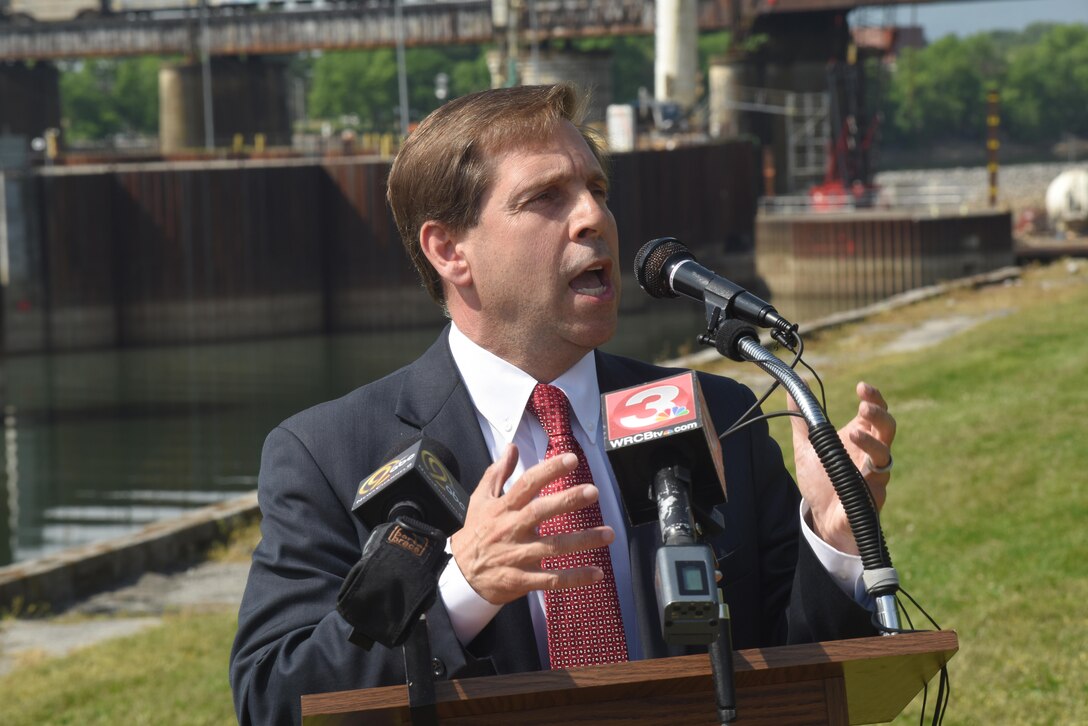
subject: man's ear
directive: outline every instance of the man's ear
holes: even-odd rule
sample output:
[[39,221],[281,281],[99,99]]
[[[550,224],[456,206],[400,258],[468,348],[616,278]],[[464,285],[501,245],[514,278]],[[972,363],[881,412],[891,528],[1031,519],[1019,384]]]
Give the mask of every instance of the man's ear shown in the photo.
[[420,230],[420,249],[442,280],[454,286],[461,287],[470,285],[472,280],[468,262],[462,253],[456,237],[442,222],[430,220],[423,224]]

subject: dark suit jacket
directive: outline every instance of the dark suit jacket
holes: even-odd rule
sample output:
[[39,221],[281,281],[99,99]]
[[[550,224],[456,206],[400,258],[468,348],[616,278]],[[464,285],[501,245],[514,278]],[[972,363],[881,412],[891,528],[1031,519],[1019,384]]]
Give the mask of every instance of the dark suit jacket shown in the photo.
[[[230,676],[240,722],[263,724],[299,722],[300,695],[405,682],[401,651],[376,645],[367,652],[347,642],[352,629],[335,610],[340,584],[357,561],[369,533],[349,511],[359,482],[380,465],[398,440],[422,433],[444,443],[458,459],[460,482],[471,492],[491,461],[470,400],[449,351],[446,331],[418,361],[345,396],[294,415],[269,434],[263,450],[258,493],[263,516],[261,541],[256,550],[240,611],[238,630],[231,657]],[[722,449],[730,501],[722,507],[726,531],[712,541],[731,613],[734,644],[736,649],[873,634],[869,613],[840,592],[799,535],[798,493],[782,462],[781,452],[761,422],[727,438]],[[458,643],[441,600],[427,614],[436,673],[445,678],[538,670],[540,665],[526,598],[507,605],[467,648]],[[653,584],[653,557],[661,538],[657,525],[644,525],[628,530],[631,569],[645,657],[677,655],[696,649],[666,646],[660,635]],[[715,427],[721,432],[755,401],[750,390],[728,379],[699,374]],[[661,378],[676,372],[598,351],[597,370],[602,393]]]

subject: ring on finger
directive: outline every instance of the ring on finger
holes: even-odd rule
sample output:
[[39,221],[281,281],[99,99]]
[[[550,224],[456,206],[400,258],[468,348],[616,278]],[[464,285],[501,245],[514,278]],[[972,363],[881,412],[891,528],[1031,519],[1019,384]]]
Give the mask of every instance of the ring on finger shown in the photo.
[[889,452],[889,459],[887,464],[878,468],[867,454],[863,466],[868,472],[876,474],[882,474],[890,472],[895,461]]

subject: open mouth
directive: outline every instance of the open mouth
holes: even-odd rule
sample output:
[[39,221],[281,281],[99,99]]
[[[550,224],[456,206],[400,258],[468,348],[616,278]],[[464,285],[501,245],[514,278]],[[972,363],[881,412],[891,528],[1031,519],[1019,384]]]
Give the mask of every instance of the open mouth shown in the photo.
[[577,293],[595,297],[600,297],[606,294],[611,287],[610,282],[603,266],[598,265],[589,268],[578,275],[571,281],[570,286]]

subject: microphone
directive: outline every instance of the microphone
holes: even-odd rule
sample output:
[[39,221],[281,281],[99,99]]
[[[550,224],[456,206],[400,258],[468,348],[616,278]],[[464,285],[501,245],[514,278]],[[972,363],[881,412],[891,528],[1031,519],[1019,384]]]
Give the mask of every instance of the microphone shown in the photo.
[[[345,578],[337,598],[337,611],[354,628],[348,640],[368,650],[376,641],[387,647],[403,645],[412,634],[413,628],[436,600],[438,578],[450,558],[445,549],[447,537],[462,526],[467,509],[468,497],[444,462],[456,463],[449,451],[436,440],[420,437],[361,481],[351,508],[355,517],[371,531],[360,558]],[[418,643],[408,650],[413,653],[425,646]]]
[[655,586],[662,635],[666,643],[682,645],[711,645],[720,637],[720,603],[715,584],[716,563],[710,546],[698,543],[697,518],[704,530],[721,531],[725,524],[715,506],[725,501],[726,491],[721,458],[721,450],[695,373],[691,371],[602,395],[606,450],[618,482],[622,500],[632,526],[657,520],[663,541],[655,556]]
[[734,318],[759,326],[791,334],[795,326],[780,315],[772,305],[733,282],[700,265],[684,244],[670,236],[648,241],[635,256],[634,269],[637,281],[648,294],[656,298],[676,297],[682,295],[707,304],[709,318],[713,309],[719,309],[728,318]]

